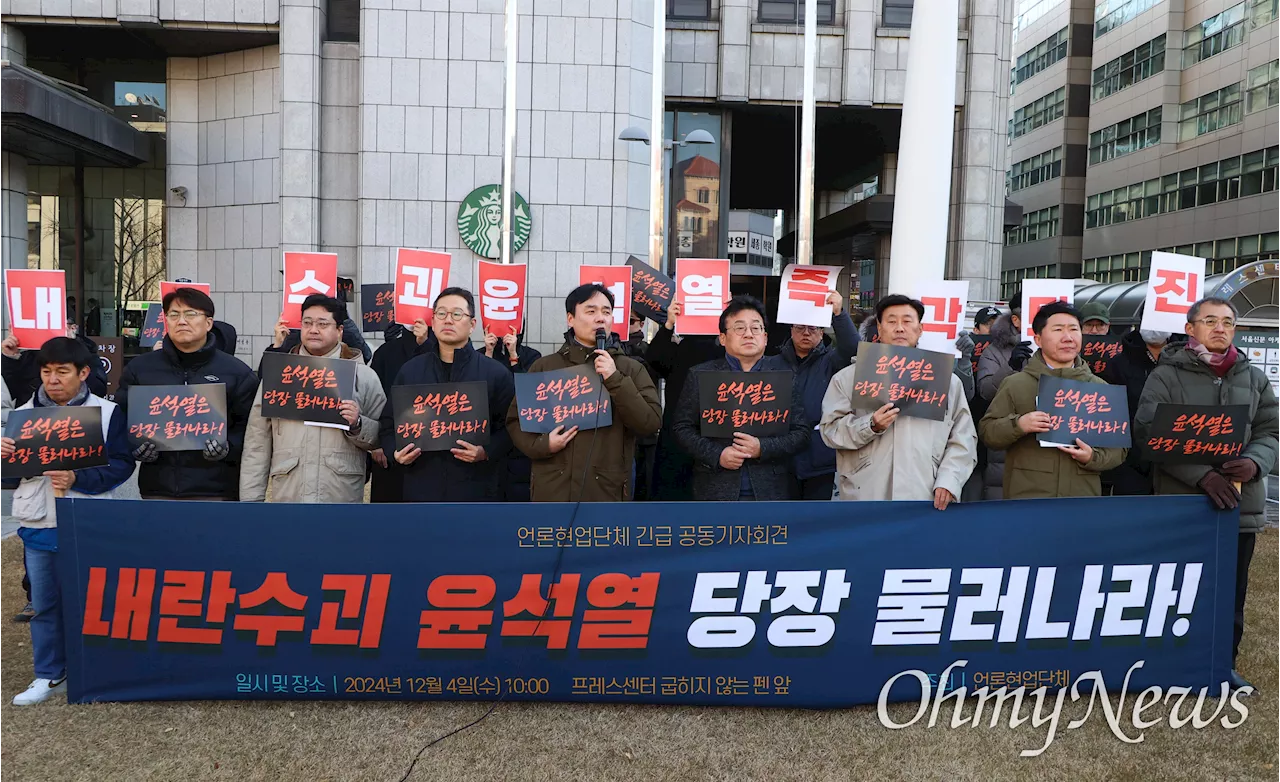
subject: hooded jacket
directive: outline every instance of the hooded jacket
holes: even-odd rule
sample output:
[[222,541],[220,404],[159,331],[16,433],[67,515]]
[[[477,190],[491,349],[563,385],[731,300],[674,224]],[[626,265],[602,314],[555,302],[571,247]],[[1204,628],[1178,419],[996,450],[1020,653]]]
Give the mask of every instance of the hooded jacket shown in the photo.
[[258,387],[258,378],[245,363],[219,349],[212,331],[202,348],[190,354],[183,354],[175,348],[168,336],[163,337],[161,350],[140,354],[126,365],[121,375],[117,403],[127,420],[129,389],[134,386],[221,384],[225,386],[228,419],[227,436],[228,453],[224,459],[217,461],[206,460],[200,451],[158,451],[156,462],[139,464],[138,485],[141,494],[173,498],[220,498],[236,500],[239,489],[239,469],[246,429]]
[[829,346],[821,341],[803,360],[797,356],[793,342],[789,337],[782,345],[779,356],[795,374],[795,384],[800,390],[805,418],[814,428],[810,429],[808,447],[794,457],[794,473],[801,480],[834,473],[836,469],[836,453],[824,441],[815,424],[822,419],[824,398],[833,377],[849,365],[856,354],[861,339],[848,314],[843,312],[832,317],[832,327],[835,334],[835,346]]
[[1050,369],[1038,349],[1021,372],[1009,375],[1001,385],[979,425],[980,435],[989,448],[1006,451],[1003,478],[1003,498],[1010,499],[1080,497],[1101,497],[1101,472],[1114,468],[1123,462],[1127,450],[1122,448],[1094,448],[1090,461],[1083,465],[1056,448],[1042,447],[1034,434],[1026,434],[1017,428],[1016,421],[1019,416],[1035,411],[1040,376],[1049,375],[1080,382],[1105,383],[1090,372],[1086,363],[1078,355],[1070,368]]
[[[1218,378],[1190,348],[1166,346],[1142,393],[1135,421],[1135,436],[1138,442],[1146,442],[1157,407],[1161,404],[1184,404],[1217,406],[1248,405],[1249,419],[1242,456],[1253,460],[1259,468],[1256,477],[1241,487],[1240,532],[1257,532],[1265,526],[1266,478],[1275,469],[1277,461],[1277,398],[1267,377],[1241,352],[1224,378]],[[1200,494],[1199,481],[1213,468],[1207,464],[1171,464],[1157,463],[1151,465],[1151,475],[1155,494]]]

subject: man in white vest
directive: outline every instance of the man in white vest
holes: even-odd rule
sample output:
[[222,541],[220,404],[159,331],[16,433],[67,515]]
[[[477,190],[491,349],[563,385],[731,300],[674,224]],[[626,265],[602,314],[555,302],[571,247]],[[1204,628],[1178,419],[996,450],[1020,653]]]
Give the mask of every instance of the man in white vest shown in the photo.
[[[13,497],[13,517],[19,521],[26,568],[31,584],[31,600],[35,613],[29,622],[36,678],[28,688],[13,699],[14,706],[40,703],[65,686],[66,674],[65,634],[60,605],[60,590],[57,575],[58,542],[55,496],[109,498],[132,475],[135,466],[127,436],[127,422],[114,403],[90,393],[86,382],[97,357],[76,340],[60,337],[47,341],[36,354],[41,380],[34,396],[17,410],[47,407],[78,406],[101,408],[102,435],[109,463],[105,466],[73,470],[46,471],[42,476],[23,478]],[[0,441],[0,458],[9,459],[17,448],[14,440],[4,436]]]

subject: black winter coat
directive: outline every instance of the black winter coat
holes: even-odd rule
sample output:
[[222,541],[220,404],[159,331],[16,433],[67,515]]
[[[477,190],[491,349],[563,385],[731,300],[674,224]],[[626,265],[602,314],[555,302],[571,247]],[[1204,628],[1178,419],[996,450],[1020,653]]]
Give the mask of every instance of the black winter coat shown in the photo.
[[[1156,364],[1143,340],[1139,331],[1135,330],[1123,335],[1121,353],[1108,362],[1106,369],[1100,376],[1107,384],[1126,386],[1131,429],[1136,416],[1143,389]],[[1117,495],[1148,495],[1153,494],[1150,463],[1145,461],[1142,447],[1132,447],[1129,451],[1124,464],[1103,474],[1102,481],[1112,486],[1113,493]]]
[[218,497],[236,501],[239,495],[239,465],[247,423],[256,397],[258,378],[244,362],[219,350],[214,336],[210,333],[203,348],[191,354],[181,354],[166,335],[161,350],[138,355],[123,369],[116,402],[128,419],[128,391],[131,386],[222,384],[226,386],[229,454],[221,461],[207,461],[200,451],[160,451],[156,462],[139,464],[138,481],[140,494],[177,498]]
[[645,351],[645,360],[647,367],[665,380],[662,428],[660,432],[650,499],[664,501],[693,501],[693,459],[677,442],[672,432],[676,411],[686,379],[692,368],[705,362],[723,358],[725,352],[716,337],[703,335],[684,337],[678,344],[673,341],[673,332],[663,326]]
[[[507,413],[515,394],[513,376],[498,363],[475,350],[470,343],[455,351],[452,369],[447,382],[437,342],[423,343],[431,348],[408,361],[397,374],[393,386],[481,381],[488,385],[491,440],[485,447],[487,460],[473,464],[458,461],[449,451],[423,452],[414,463],[403,468],[403,502],[471,502],[494,501],[499,498],[498,477],[513,444],[506,428]],[[396,447],[396,427],[394,404],[388,389],[388,403],[383,410],[379,430],[383,450],[390,462],[394,462]]]
[[[15,408],[19,407],[32,398],[41,383],[39,367],[36,362],[37,350],[23,350],[17,359],[6,356],[0,357],[0,376],[8,387]],[[77,335],[76,339],[89,350],[94,359],[90,364],[90,374],[86,382],[92,394],[102,397],[106,397],[108,385],[106,373],[98,356],[97,344],[85,336]]]
[[[504,466],[500,468],[499,481],[499,499],[508,502],[531,502],[531,478],[532,464],[529,458],[517,448],[513,447],[509,453]],[[527,373],[535,362],[543,356],[539,351],[523,344],[522,335],[517,335],[517,362],[513,365],[504,343],[500,341],[496,347],[494,359],[507,368],[512,374]]]
[[[834,347],[821,342],[803,360],[798,357],[790,337],[783,343],[779,356],[796,375],[794,383],[799,389],[804,402],[805,417],[813,424],[822,419],[822,403],[831,380],[837,372],[848,366],[857,353],[860,337],[848,314],[843,312],[833,318],[832,324],[837,336]],[[810,429],[808,448],[795,456],[795,475],[802,480],[835,473],[836,466],[835,451],[823,442],[820,432]]]
[[[399,371],[411,358],[426,351],[434,342],[434,334],[429,331],[427,339],[421,346],[417,343],[411,331],[398,324],[392,323],[385,329],[385,342],[375,351],[370,365],[380,379],[385,393],[390,401],[390,389]],[[370,480],[370,501],[376,503],[394,503],[403,501],[403,466],[396,463],[391,453],[386,453],[387,467],[383,468],[369,460]]]

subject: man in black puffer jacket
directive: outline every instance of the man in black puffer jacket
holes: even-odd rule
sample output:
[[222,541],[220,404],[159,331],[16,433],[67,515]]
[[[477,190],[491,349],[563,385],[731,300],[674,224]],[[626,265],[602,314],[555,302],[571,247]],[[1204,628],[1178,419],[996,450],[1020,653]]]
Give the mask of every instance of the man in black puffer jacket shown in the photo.
[[139,490],[144,499],[194,500],[237,500],[239,496],[239,464],[247,424],[255,399],[259,379],[245,363],[221,350],[213,333],[214,304],[200,289],[178,288],[165,296],[163,306],[168,322],[168,334],[164,337],[162,348],[136,357],[123,369],[116,403],[127,417],[129,388],[133,386],[224,384],[226,388],[228,426],[226,443],[208,440],[203,451],[158,451],[153,443],[147,442],[134,448],[134,456],[140,463],[138,475]]

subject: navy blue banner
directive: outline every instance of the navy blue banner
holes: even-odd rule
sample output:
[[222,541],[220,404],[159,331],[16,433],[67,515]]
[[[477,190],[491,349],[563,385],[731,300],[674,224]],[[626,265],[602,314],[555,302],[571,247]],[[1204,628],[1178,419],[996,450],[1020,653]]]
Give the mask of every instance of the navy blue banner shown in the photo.
[[[570,505],[288,505],[58,500],[61,575],[67,627],[70,701],[184,699],[517,699],[807,707],[838,707],[875,702],[887,680],[908,669],[935,676],[960,659],[944,687],[1064,687],[1085,672],[1100,670],[1113,692],[1137,660],[1129,687],[1217,685],[1229,672],[1238,516],[1216,512],[1202,496],[1015,501],[955,505],[939,513],[928,503],[623,503]],[[919,699],[918,679],[900,676],[890,700]]]

